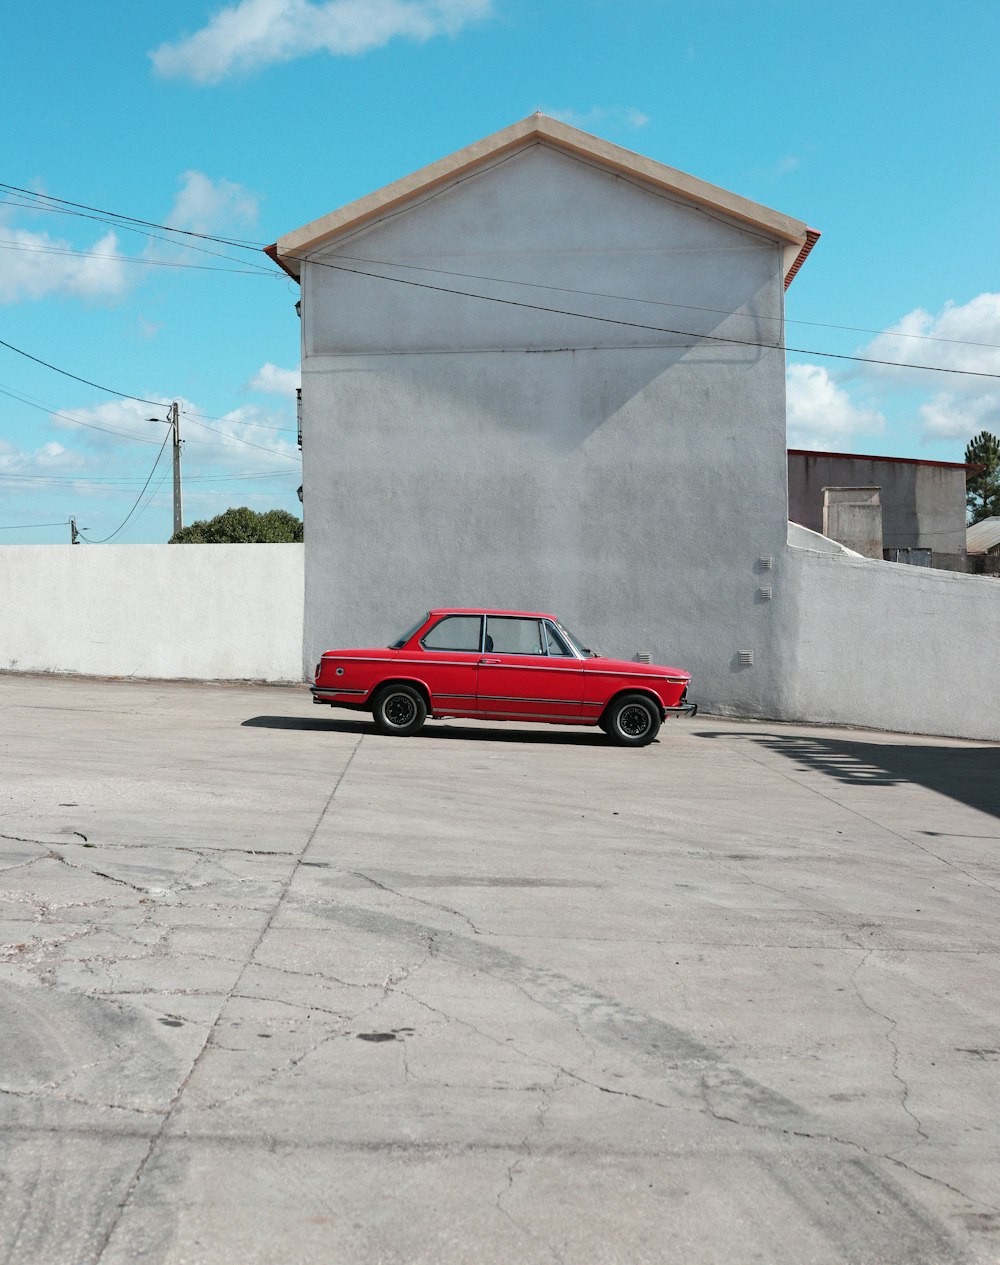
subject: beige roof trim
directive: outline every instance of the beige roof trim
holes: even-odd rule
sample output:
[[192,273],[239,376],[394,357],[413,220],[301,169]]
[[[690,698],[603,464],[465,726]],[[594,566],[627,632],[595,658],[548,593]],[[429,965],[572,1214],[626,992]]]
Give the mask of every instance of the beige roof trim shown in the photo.
[[677,195],[728,218],[755,227],[786,243],[785,258],[786,279],[790,279],[811,244],[806,224],[682,172],[601,139],[548,116],[537,113],[285,235],[266,252],[297,279],[301,259],[341,235],[369,222],[514,150],[535,143],[544,142]]

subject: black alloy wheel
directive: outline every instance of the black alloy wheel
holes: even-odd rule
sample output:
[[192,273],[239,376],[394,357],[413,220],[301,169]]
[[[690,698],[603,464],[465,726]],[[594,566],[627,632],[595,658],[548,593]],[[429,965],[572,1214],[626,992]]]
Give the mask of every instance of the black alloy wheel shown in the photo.
[[602,726],[616,745],[639,747],[647,745],[655,739],[661,724],[659,710],[650,698],[640,694],[630,694],[615,700],[605,712]]
[[373,705],[373,715],[376,727],[381,733],[396,736],[408,736],[420,731],[427,717],[427,705],[420,691],[410,685],[388,685],[378,692]]

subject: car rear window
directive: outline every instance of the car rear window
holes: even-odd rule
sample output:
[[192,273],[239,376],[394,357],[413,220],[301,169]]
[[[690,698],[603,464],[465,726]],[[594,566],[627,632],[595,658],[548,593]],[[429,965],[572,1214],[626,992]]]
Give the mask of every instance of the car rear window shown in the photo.
[[480,651],[482,616],[453,615],[442,618],[424,637],[421,644],[428,650]]

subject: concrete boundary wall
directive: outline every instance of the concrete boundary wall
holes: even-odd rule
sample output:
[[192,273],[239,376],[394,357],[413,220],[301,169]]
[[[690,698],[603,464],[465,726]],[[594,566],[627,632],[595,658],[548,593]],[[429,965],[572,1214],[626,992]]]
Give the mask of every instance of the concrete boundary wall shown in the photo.
[[159,678],[285,681],[302,681],[303,545],[201,545],[7,546],[0,548],[0,670]]
[[1000,580],[789,548],[786,557],[786,585],[795,607],[786,634],[792,639],[793,672],[780,714],[784,718],[857,725],[888,730],[1000,741]]

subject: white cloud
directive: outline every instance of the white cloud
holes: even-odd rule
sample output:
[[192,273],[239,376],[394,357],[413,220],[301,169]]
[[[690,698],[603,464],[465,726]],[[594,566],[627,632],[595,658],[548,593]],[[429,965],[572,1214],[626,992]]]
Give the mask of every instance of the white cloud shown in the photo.
[[[284,412],[251,406],[239,407],[220,417],[205,418],[197,405],[179,398],[183,468],[195,474],[208,465],[222,469],[253,472],[294,468],[290,457],[298,461],[295,421]],[[62,434],[72,435],[74,443],[119,455],[124,451],[134,455],[132,464],[151,464],[157,445],[162,443],[169,430],[165,423],[171,401],[164,399],[157,405],[143,404],[133,400],[110,400],[89,409],[67,410],[64,416],[50,416],[51,425]],[[129,437],[147,441],[142,445],[126,442]]]
[[165,77],[186,77],[203,84],[217,83],[230,74],[249,71],[268,64],[284,62],[322,50],[334,56],[357,55],[401,37],[421,42],[440,34],[453,35],[470,22],[489,16],[492,0],[241,0],[217,12],[201,30],[155,49],[150,55],[157,73]]
[[935,315],[920,307],[910,312],[860,350],[863,356],[907,366],[933,366],[940,369],[962,371],[954,374],[919,374],[911,368],[865,367],[870,379],[918,388],[940,387],[919,409],[922,435],[927,440],[967,440],[980,430],[1000,430],[1000,389],[995,378],[975,376],[981,374],[1000,376],[1000,293],[984,292],[963,305],[949,302]]
[[787,155],[779,160],[772,169],[772,173],[777,176],[785,175],[797,169],[802,164],[802,160],[799,156],[793,155]]
[[39,475],[78,471],[86,465],[86,459],[81,453],[68,449],[56,441],[48,441],[34,450],[21,449],[8,442],[0,442],[0,473],[27,475],[35,474]]
[[786,374],[788,441],[791,447],[806,446],[818,449],[834,449],[848,436],[879,433],[885,425],[885,418],[878,411],[853,404],[846,390],[835,382],[826,369],[816,365],[796,363],[788,366]]
[[[273,471],[280,474],[296,469],[299,458],[294,417],[290,419],[285,412],[245,405],[230,411],[220,418],[209,421],[193,416],[181,417],[182,431],[185,442],[190,444],[192,456],[197,454],[200,461],[231,469],[238,468],[244,472]],[[191,407],[191,414],[199,411]],[[186,407],[182,400],[182,410]]]
[[958,439],[966,442],[983,430],[1000,433],[1000,391],[986,391],[979,394],[962,394],[947,392],[938,393],[920,408],[923,435],[927,439]]
[[223,179],[215,181],[199,170],[187,170],[181,177],[182,186],[168,215],[167,222],[170,226],[202,233],[211,233],[237,225],[252,225],[256,222],[258,209],[257,197],[242,185]]
[[633,107],[594,107],[582,113],[571,109],[549,110],[544,111],[550,116],[585,131],[593,131],[600,128],[623,129],[638,129],[646,126],[650,120],[648,115]]
[[[961,306],[949,301],[936,316],[920,308],[912,311],[866,346],[860,355],[911,365],[928,365],[977,373],[1000,374],[1000,294],[985,292]],[[962,388],[982,392],[985,380],[972,378]],[[913,380],[913,373],[906,373],[907,380]]]
[[283,369],[267,361],[256,373],[247,385],[249,389],[265,393],[278,395],[294,399],[300,384],[300,369]]
[[52,237],[47,233],[19,229],[5,225],[0,234],[0,302],[8,303],[26,299],[38,299],[62,294],[93,300],[112,298],[122,294],[127,286],[125,266],[116,256],[121,253],[118,238],[114,232],[107,232],[84,252],[77,252],[70,242]]
[[[135,438],[154,443],[162,443],[164,425],[151,423],[148,419],[157,415],[165,417],[171,401],[163,399],[159,407],[130,400],[111,400],[87,409],[65,409],[61,415],[50,415],[50,422],[55,430],[72,435],[80,443],[103,450],[123,448],[123,439]],[[135,446],[138,451],[153,453],[151,448]]]

